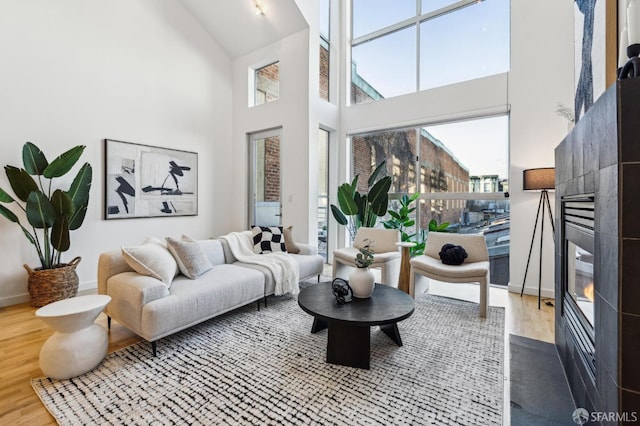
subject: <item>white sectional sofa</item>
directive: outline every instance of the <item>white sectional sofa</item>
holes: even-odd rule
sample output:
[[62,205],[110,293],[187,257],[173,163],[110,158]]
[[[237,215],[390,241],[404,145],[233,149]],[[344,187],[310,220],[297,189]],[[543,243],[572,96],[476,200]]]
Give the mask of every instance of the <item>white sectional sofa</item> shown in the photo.
[[[238,262],[223,239],[197,241],[213,267],[195,279],[190,279],[183,275],[175,276],[169,286],[159,279],[136,272],[126,261],[121,249],[109,251],[100,255],[98,269],[98,293],[111,296],[112,300],[106,308],[109,324],[113,318],[151,343],[155,356],[157,340],[206,320],[250,303],[257,301],[259,310],[260,301],[270,295],[274,294],[275,283],[271,272],[262,266]],[[300,280],[322,274],[324,260],[313,246],[297,243],[301,253],[290,255],[299,266]]]

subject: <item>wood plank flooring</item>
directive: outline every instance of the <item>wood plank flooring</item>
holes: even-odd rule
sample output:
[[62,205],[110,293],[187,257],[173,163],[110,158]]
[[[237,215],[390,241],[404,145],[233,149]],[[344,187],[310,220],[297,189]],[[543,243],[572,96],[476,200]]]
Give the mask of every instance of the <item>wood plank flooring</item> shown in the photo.
[[[55,421],[42,404],[31,387],[30,380],[42,375],[38,362],[40,348],[46,339],[52,334],[52,330],[34,315],[36,310],[27,304],[0,308],[0,425],[56,425]],[[494,306],[504,306],[506,313],[505,334],[510,333],[545,341],[553,342],[553,308],[543,303],[541,311],[537,309],[537,298],[525,295],[522,299],[519,294],[509,293],[503,288],[491,287],[490,304]],[[430,293],[477,301],[479,296],[479,286],[460,284],[431,284]],[[110,333],[109,351],[114,351],[137,342],[139,338],[114,320]],[[96,322],[106,326],[106,316],[102,313]]]

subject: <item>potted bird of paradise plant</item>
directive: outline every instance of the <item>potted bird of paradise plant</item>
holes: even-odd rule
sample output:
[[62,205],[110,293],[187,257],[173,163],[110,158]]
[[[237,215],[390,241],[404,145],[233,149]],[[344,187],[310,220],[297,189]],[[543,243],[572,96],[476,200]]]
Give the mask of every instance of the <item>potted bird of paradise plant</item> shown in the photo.
[[76,230],[82,225],[87,211],[92,177],[92,169],[89,163],[82,165],[67,191],[52,186],[53,180],[67,174],[75,166],[86,146],[75,146],[49,162],[43,152],[34,143],[26,142],[22,150],[23,168],[7,165],[4,168],[14,196],[0,187],[0,202],[17,206],[17,214],[0,203],[0,215],[20,226],[28,242],[34,246],[40,261],[40,266],[33,268],[25,264],[25,268],[29,274],[28,285],[32,306],[43,306],[52,302],[76,295],[79,281],[75,269],[81,257],[77,257],[68,263],[62,263],[62,253],[70,249],[70,231]]

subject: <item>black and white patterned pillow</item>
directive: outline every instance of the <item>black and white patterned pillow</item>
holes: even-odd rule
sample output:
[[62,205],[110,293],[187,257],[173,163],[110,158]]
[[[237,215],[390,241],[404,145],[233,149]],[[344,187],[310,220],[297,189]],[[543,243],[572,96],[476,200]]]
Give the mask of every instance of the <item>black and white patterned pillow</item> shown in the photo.
[[274,227],[254,226],[252,229],[252,233],[254,248],[254,252],[258,254],[277,252],[286,252],[286,247],[284,238],[283,227],[281,226]]

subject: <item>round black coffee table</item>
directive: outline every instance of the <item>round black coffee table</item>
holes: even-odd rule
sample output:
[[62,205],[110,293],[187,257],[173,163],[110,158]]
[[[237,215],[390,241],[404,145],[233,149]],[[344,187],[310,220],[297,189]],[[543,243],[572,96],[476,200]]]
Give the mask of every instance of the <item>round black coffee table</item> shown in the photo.
[[353,298],[352,302],[340,305],[332,294],[331,282],[325,282],[302,289],[298,296],[299,306],[306,312],[314,317],[311,333],[315,333],[328,327],[327,350],[326,362],[341,365],[369,369],[370,363],[370,326],[377,326],[399,346],[403,345],[396,323],[411,316],[415,307],[413,299],[406,293],[395,288],[380,284],[376,284],[372,297],[363,299]]

